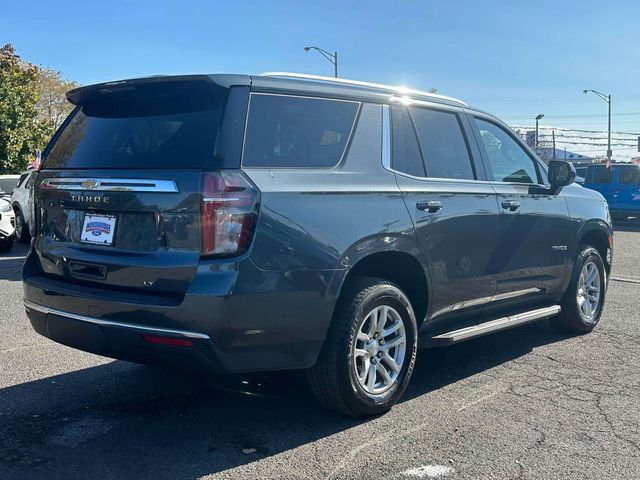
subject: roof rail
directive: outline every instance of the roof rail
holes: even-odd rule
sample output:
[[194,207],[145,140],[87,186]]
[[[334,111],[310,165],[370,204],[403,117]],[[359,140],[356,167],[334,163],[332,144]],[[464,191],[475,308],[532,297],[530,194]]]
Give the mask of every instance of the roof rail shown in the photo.
[[318,81],[346,85],[360,86],[386,90],[390,91],[396,94],[411,94],[424,96],[447,101],[459,104],[463,106],[468,106],[465,102],[455,98],[418,90],[410,89],[405,87],[395,86],[359,81],[347,79],[306,74],[286,72],[265,72],[256,74],[259,76],[289,78]]

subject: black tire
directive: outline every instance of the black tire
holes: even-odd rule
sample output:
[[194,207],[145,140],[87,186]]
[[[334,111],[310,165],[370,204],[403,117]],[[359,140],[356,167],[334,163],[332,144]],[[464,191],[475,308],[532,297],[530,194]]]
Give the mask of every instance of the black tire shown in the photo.
[[[572,333],[588,333],[592,331],[598,323],[602,314],[605,300],[608,278],[607,279],[604,263],[598,251],[593,247],[586,245],[582,245],[574,266],[571,281],[562,301],[562,311],[552,320],[555,327],[562,331]],[[587,320],[582,313],[578,303],[578,299],[580,276],[584,266],[589,262],[594,264],[598,270],[600,281],[600,293],[598,305],[594,311],[592,318]]]
[[[415,315],[407,296],[393,283],[377,278],[360,277],[352,280],[345,286],[335,311],[331,327],[322,350],[316,363],[308,372],[307,376],[311,389],[321,404],[328,408],[348,416],[361,417],[376,415],[386,412],[396,403],[405,391],[414,369],[417,345],[417,331]],[[357,333],[368,313],[376,307],[382,305],[392,307],[400,316],[406,337],[405,351],[401,367],[393,385],[385,392],[379,395],[367,393],[357,379],[354,365],[356,361],[352,355]],[[372,359],[372,363],[381,361]]]
[[15,219],[16,223],[15,228],[15,238],[18,243],[27,243],[30,241],[31,237],[28,226],[25,221],[22,213],[20,209],[16,207],[14,210],[15,214]]
[[7,253],[11,251],[13,246],[13,239],[9,238],[11,239],[4,239],[0,240],[0,253]]

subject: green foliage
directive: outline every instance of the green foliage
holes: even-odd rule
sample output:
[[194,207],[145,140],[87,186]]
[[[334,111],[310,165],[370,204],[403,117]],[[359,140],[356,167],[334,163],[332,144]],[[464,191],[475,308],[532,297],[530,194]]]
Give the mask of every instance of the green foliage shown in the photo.
[[48,136],[52,135],[62,123],[74,106],[66,100],[66,92],[80,86],[77,82],[65,80],[62,76],[61,72],[46,67],[39,70],[38,81],[38,100],[37,104],[38,120],[46,126]]
[[73,82],[66,82],[59,73],[47,68],[42,69],[19,58],[12,45],[8,44],[0,48],[0,173],[17,173],[25,169],[28,163],[32,161],[38,151],[42,150],[51,136],[71,109],[71,105],[66,102],[65,91],[78,86]]

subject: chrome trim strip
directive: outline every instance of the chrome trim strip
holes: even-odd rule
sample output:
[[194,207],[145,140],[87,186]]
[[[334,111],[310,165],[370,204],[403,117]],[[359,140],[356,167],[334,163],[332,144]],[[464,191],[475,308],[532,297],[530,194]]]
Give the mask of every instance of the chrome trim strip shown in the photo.
[[463,106],[468,106],[465,102],[455,98],[404,87],[394,86],[347,79],[321,76],[288,72],[265,72],[257,74],[257,76],[291,78],[320,81],[330,83],[359,86],[382,89],[402,94],[412,94],[444,100],[457,103]]
[[228,202],[238,201],[241,199],[237,197],[205,197],[201,200],[203,200],[203,202],[217,202],[221,203]]
[[75,314],[59,310],[34,303],[28,300],[24,300],[24,304],[25,308],[34,310],[46,314],[52,314],[76,320],[104,326],[142,330],[161,334],[180,335],[190,338],[199,339],[210,340],[209,336],[205,334],[194,332],[172,329],[161,328],[145,326],[137,324],[131,324],[102,319]]
[[382,164],[385,169],[391,170],[391,137],[390,114],[389,105],[383,105],[382,116]]
[[84,177],[80,178],[64,177],[65,178],[46,178],[41,183],[41,188],[47,189],[48,188],[60,190],[110,191],[143,192],[166,193],[177,193],[179,192],[176,182],[172,180],[109,178],[94,178]]

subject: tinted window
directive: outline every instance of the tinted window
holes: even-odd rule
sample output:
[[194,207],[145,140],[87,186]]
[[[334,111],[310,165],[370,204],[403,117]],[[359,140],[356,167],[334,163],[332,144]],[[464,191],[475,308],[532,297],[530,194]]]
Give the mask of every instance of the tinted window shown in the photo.
[[489,178],[497,181],[527,183],[538,183],[538,174],[533,160],[508,132],[495,124],[477,118],[475,119],[489,162]]
[[411,111],[415,124],[426,167],[426,173],[428,177],[458,179],[475,179],[475,176],[465,138],[457,115],[453,113],[412,107]]
[[594,168],[593,179],[593,183],[602,184],[607,184],[612,182],[612,169],[603,167]]
[[151,97],[131,97],[120,98],[116,95],[91,101],[77,110],[48,152],[43,161],[43,168],[202,168],[211,166],[222,107],[223,98],[215,89],[208,91],[198,91],[198,97],[191,96],[187,89],[164,97],[157,92]]
[[410,116],[406,107],[398,106],[392,106],[391,111],[392,141],[392,169],[415,176],[425,177],[425,170],[417,140]]
[[629,167],[627,168],[621,168],[619,174],[619,184],[632,184],[636,185],[640,184],[640,167]]
[[267,167],[331,167],[338,164],[346,148],[358,109],[358,103],[353,102],[290,96],[253,94],[250,101],[250,107],[243,158],[244,166]]

